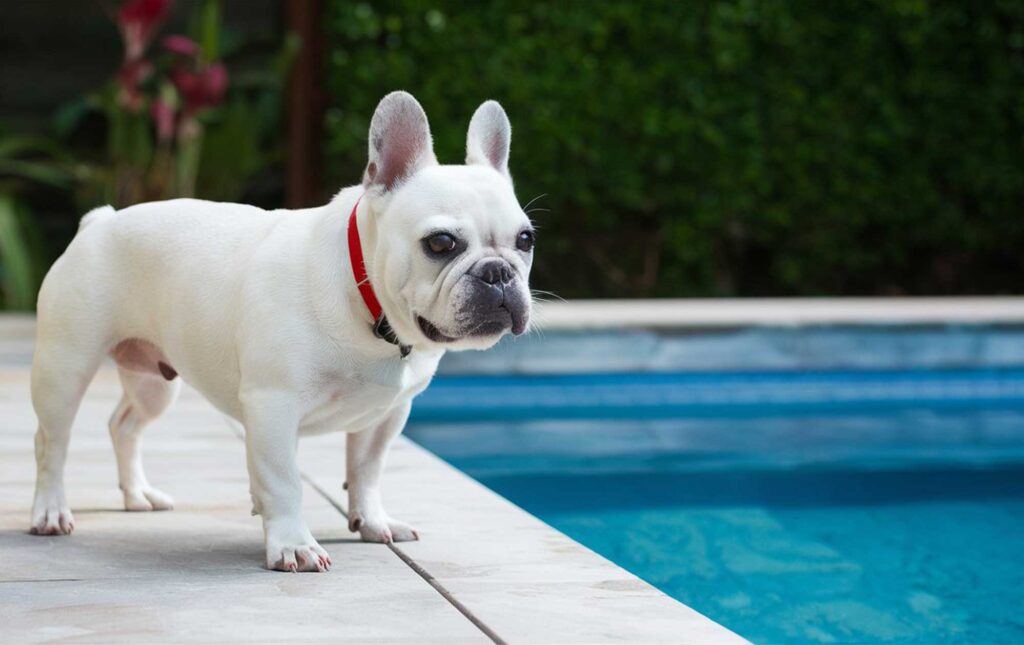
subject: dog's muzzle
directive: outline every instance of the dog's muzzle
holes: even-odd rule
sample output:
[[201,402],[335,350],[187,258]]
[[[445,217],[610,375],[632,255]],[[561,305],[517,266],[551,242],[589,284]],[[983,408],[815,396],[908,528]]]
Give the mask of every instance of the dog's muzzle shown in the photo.
[[478,262],[460,278],[457,297],[459,307],[454,316],[454,325],[443,330],[423,316],[417,316],[417,323],[422,333],[430,340],[441,343],[453,342],[463,338],[482,337],[496,337],[510,330],[515,336],[524,333],[528,325],[530,310],[529,295],[515,270],[504,259],[490,258]]
[[518,274],[507,261],[497,258],[489,258],[479,262],[470,269],[466,277],[468,282],[463,306],[457,317],[463,328],[462,336],[493,336],[509,330],[516,335],[522,334],[527,326],[529,314],[529,302],[519,282]]

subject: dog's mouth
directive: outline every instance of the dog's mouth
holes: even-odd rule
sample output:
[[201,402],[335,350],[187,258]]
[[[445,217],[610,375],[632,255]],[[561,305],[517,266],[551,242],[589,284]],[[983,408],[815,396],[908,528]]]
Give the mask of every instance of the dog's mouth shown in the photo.
[[[511,315],[505,310],[505,315],[498,315],[492,318],[478,322],[471,328],[460,337],[487,337],[501,334],[514,325]],[[429,340],[439,343],[450,343],[459,340],[459,338],[449,336],[441,331],[438,327],[422,316],[417,316],[417,322],[421,331]]]
[[417,322],[420,329],[425,336],[433,342],[444,343],[454,342],[456,339],[441,332],[438,327],[422,316],[417,316]]

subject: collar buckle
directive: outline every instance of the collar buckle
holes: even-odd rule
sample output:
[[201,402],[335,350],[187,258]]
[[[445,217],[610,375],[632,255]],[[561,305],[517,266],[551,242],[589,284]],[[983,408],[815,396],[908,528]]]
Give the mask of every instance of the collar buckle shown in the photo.
[[373,326],[373,332],[376,337],[399,347],[401,358],[406,360],[411,351],[411,346],[402,344],[395,333],[385,315],[381,313],[376,320]]

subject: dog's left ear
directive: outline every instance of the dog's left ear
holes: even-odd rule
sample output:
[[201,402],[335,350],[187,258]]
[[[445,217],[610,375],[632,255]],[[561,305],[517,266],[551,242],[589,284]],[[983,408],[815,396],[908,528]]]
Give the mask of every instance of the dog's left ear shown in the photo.
[[466,165],[483,164],[491,166],[511,181],[508,165],[511,133],[511,125],[505,112],[498,102],[491,100],[485,102],[476,110],[469,125],[466,148],[467,152]]

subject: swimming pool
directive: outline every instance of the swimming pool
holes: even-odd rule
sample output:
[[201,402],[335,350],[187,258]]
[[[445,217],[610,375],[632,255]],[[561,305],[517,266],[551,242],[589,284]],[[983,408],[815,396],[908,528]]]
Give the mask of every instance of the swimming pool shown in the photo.
[[442,374],[417,403],[408,435],[535,515],[687,604],[755,642],[1023,642],[1024,558],[1024,369],[996,362],[956,360],[883,366],[740,370],[660,370],[558,374]]

